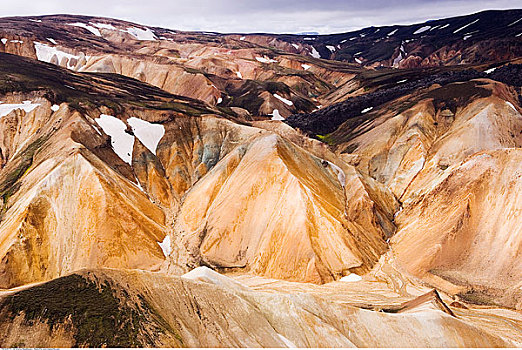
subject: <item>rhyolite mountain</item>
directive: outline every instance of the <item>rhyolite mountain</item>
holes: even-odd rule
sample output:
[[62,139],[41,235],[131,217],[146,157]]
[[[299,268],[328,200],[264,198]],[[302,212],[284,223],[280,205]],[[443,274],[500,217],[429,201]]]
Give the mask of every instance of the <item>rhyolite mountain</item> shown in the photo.
[[106,18],[64,15],[0,18],[0,345],[7,347],[511,347],[522,346],[522,10],[491,11],[406,26],[371,27],[354,32],[330,35],[226,34],[176,31]]

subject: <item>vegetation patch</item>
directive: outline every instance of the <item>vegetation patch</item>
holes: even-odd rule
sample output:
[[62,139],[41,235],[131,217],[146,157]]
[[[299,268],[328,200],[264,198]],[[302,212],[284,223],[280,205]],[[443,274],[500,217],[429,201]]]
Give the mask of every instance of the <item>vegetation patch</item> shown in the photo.
[[74,328],[75,347],[148,347],[155,346],[155,340],[159,333],[163,333],[167,324],[146,302],[144,298],[139,298],[139,302],[135,304],[120,300],[113,289],[106,283],[99,286],[79,275],[75,274],[56,279],[41,285],[30,288],[5,297],[0,303],[0,315],[6,315],[10,320],[20,314],[24,314],[24,322],[29,326],[37,322],[46,321],[51,330],[69,320]]

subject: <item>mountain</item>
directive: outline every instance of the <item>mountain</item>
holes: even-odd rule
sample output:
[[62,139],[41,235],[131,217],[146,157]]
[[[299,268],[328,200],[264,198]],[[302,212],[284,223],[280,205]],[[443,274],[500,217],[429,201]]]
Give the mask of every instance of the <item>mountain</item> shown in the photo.
[[11,347],[512,347],[522,346],[521,246],[522,242],[522,79],[522,10],[492,11],[407,26],[374,27],[355,32],[329,35],[228,34],[175,31],[106,18],[66,15],[0,18],[0,346]]

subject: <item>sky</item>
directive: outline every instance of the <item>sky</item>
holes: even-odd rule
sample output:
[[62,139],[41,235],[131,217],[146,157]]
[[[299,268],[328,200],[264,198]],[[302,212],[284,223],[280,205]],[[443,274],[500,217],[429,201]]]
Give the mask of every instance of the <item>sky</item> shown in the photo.
[[463,15],[489,9],[522,8],[522,0],[330,0],[289,0],[283,1],[267,0],[87,0],[0,0],[0,16],[19,16],[53,14],[78,14],[117,18],[142,24],[180,30],[214,31],[225,33],[239,32],[244,33],[259,32],[278,33],[318,32],[322,34],[337,33],[360,29],[365,27],[398,24],[411,24],[433,19]]

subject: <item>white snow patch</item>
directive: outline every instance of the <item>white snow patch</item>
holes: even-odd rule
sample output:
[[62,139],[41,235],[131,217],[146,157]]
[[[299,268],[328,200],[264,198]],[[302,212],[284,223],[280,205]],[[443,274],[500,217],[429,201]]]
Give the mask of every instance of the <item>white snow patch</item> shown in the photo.
[[23,43],[23,41],[21,40],[10,40],[11,43]]
[[290,45],[292,45],[297,51],[299,49],[299,45],[294,43]]
[[472,37],[472,36],[470,33],[469,35],[465,35],[463,38],[463,40],[466,40]]
[[343,188],[345,187],[346,183],[346,176],[344,172],[340,167],[329,161],[327,161],[337,175],[338,179],[338,180]]
[[387,34],[387,36],[391,36],[395,34],[398,30],[399,29],[396,29]]
[[305,70],[309,70],[307,69],[311,68],[311,65],[305,64],[301,64],[301,67]]
[[[169,235],[166,235],[163,241],[158,243],[163,252],[164,256],[167,257],[169,256],[172,250],[171,247],[171,240]],[[139,182],[138,183],[139,185]]]
[[354,57],[354,60],[359,64],[363,63],[362,62],[361,60],[356,57]]
[[239,40],[243,41],[247,38],[244,36],[242,36],[242,38],[241,36]]
[[66,53],[57,49],[46,44],[41,43],[37,42],[34,42],[35,49],[38,60],[50,63],[54,55],[60,64],[63,58],[68,59],[67,66],[69,69],[74,68],[74,65],[70,64],[73,58],[79,60],[80,56],[75,55]]
[[514,37],[520,37],[522,35],[522,31],[521,33],[518,34]]
[[277,60],[271,59],[265,56],[266,57],[255,57],[256,60],[263,63],[277,63]]
[[156,37],[154,33],[149,28],[143,29],[138,28],[134,27],[130,27],[125,31],[135,37],[138,40],[148,41],[152,41],[156,40]]
[[1,41],[4,45],[7,43],[8,39],[4,38],[2,38]]
[[401,42],[401,45],[399,49],[399,55],[394,59],[393,63],[393,67],[398,67],[401,61],[405,58],[406,54],[403,44]]
[[307,37],[302,40],[312,41],[310,40],[316,40],[316,38],[313,38]]
[[90,25],[84,24],[86,23],[77,22],[75,23],[70,23],[67,25],[72,26],[79,27],[83,28],[87,30],[93,34],[97,36],[101,37],[101,35],[98,29]]
[[125,132],[126,126],[124,122],[113,116],[102,114],[101,113],[100,117],[95,119],[96,123],[100,126],[107,135],[111,137],[111,144],[113,149],[118,156],[126,163],[131,164],[132,162],[132,154],[134,142],[134,136],[131,135]]
[[238,78],[243,79],[241,72],[237,71],[236,74],[238,77]]
[[223,100],[220,96],[217,101],[217,104],[220,104]]
[[51,105],[51,110],[54,112],[58,111],[60,107],[59,105],[55,104],[52,106]]
[[100,29],[117,30],[115,29],[117,28],[110,24],[100,23],[93,23],[91,22],[89,23],[96,27]]
[[326,45],[326,48],[332,52],[335,52],[336,50],[336,48],[335,47],[330,45]]
[[92,125],[93,127],[99,135],[102,135],[101,131],[99,129],[96,125],[92,124],[94,125]]
[[276,120],[280,121],[285,120],[280,114],[278,110],[279,109],[274,109],[272,113],[273,114],[268,114],[272,116],[271,120]]
[[516,24],[517,23],[522,20],[522,18],[521,18],[517,20],[508,25],[508,26],[512,26]]
[[319,53],[315,48],[315,47],[312,46],[312,52],[310,54],[312,57],[317,58],[321,58],[320,54]]
[[340,44],[342,44],[346,42],[347,40],[346,39],[341,41],[340,40]]
[[349,39],[347,39],[351,41],[357,39],[357,37],[353,37]]
[[345,276],[340,279],[341,282],[357,282],[362,280],[362,277],[354,273],[351,273],[347,276]]
[[507,101],[506,100],[506,104],[510,107],[517,112],[518,112],[517,110],[511,102]]
[[29,19],[29,21],[40,23],[43,21],[41,20],[33,19]]
[[431,26],[424,26],[416,30],[413,34],[418,34],[422,33],[431,29]]
[[473,24],[479,21],[479,19],[474,20],[476,21],[472,21],[472,22],[457,29],[453,32],[454,34]]
[[25,101],[21,104],[6,104],[0,103],[0,118],[1,118],[7,115],[13,111],[19,109],[21,109],[28,113],[35,109],[37,107],[41,104],[31,103],[31,101]]
[[155,124],[135,117],[132,117],[126,120],[131,127],[135,135],[146,148],[156,155],[157,145],[158,147],[159,142],[165,133],[165,129],[163,125],[159,124]]
[[231,278],[223,275],[207,267],[200,266],[181,276],[181,278],[201,282],[208,283],[223,287],[229,290],[248,290],[248,288],[242,284]]
[[450,24],[446,24],[441,27],[437,29],[440,30],[448,27]]
[[373,107],[369,107],[364,109],[361,111],[361,115],[362,114],[366,113],[373,109]]
[[498,67],[493,67],[495,68],[491,68],[484,71],[486,74],[489,74],[496,70]]
[[287,99],[282,97],[279,95],[275,93],[274,95],[273,93],[273,96],[281,101],[286,104],[290,106],[294,105],[293,104],[293,102]]
[[48,41],[55,45],[58,45],[56,41],[52,38],[46,38]]
[[409,79],[404,79],[396,82],[398,83],[396,84],[402,83],[407,81]]
[[283,342],[288,348],[297,348],[297,346],[287,338],[282,335],[283,334],[277,333],[276,333]]

